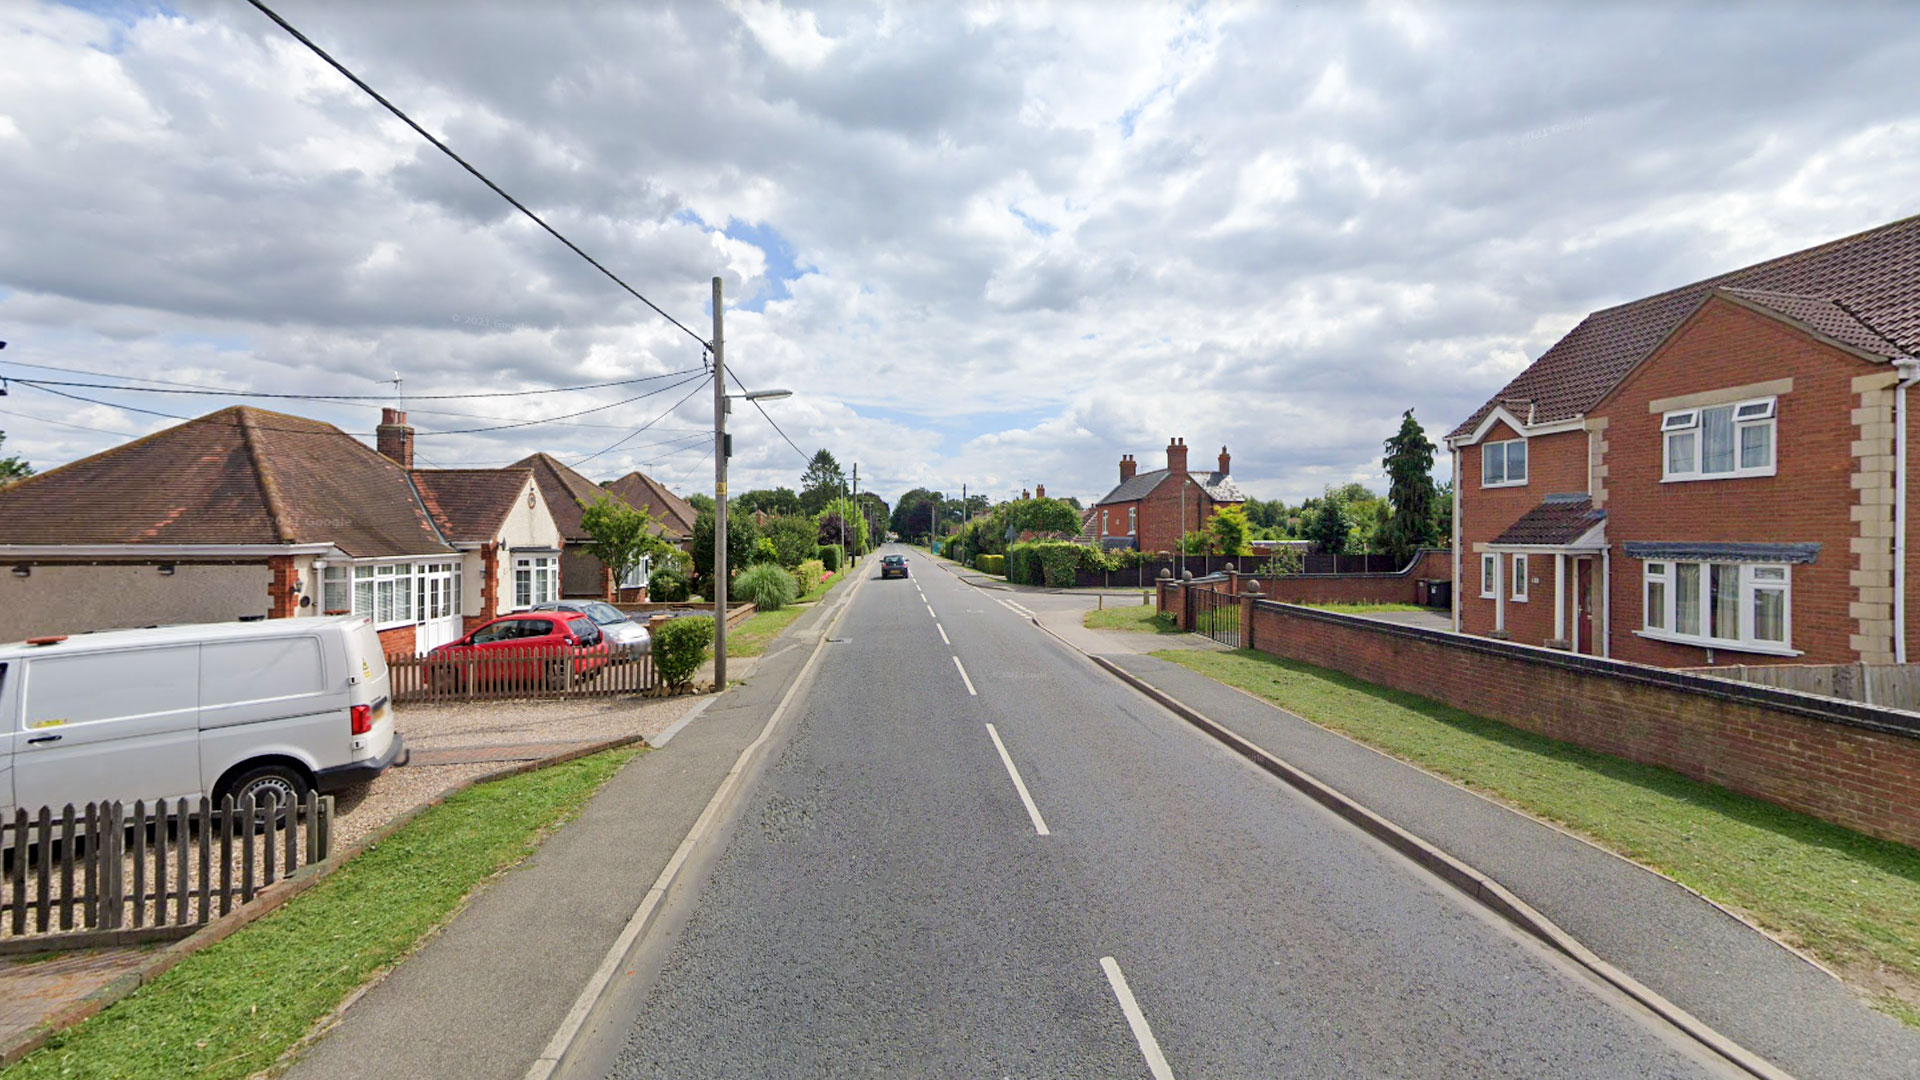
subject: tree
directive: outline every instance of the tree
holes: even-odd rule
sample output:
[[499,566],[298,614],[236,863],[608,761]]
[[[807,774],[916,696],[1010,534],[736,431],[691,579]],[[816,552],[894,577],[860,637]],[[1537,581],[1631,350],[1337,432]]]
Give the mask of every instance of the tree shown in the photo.
[[1384,441],[1383,467],[1389,478],[1389,517],[1379,536],[1379,544],[1401,564],[1410,561],[1416,551],[1434,541],[1434,504],[1437,497],[1432,475],[1435,446],[1426,436],[1412,409],[1407,409],[1397,434]]
[[1436,543],[1443,546],[1451,546],[1453,531],[1453,516],[1455,492],[1454,480],[1450,479],[1436,489],[1432,519]]
[[685,501],[689,503],[697,512],[713,513],[717,507],[713,497],[704,493],[696,492],[685,497]]
[[862,491],[855,497],[862,515],[868,523],[869,536],[876,544],[889,530],[890,512],[888,504],[878,496],[870,492]]
[[1081,530],[1080,514],[1064,501],[1048,498],[1033,498],[1012,502],[1008,508],[1008,519],[1019,532],[1060,532],[1076,534]]
[[936,493],[924,488],[915,488],[903,494],[895,504],[891,517],[891,530],[903,537],[918,537],[929,533],[933,501]]
[[843,536],[848,554],[864,554],[868,549],[868,539],[865,529],[865,519],[858,512],[851,500],[843,497],[831,500],[816,518],[819,544],[841,544]]
[[630,506],[603,495],[582,509],[582,526],[592,539],[586,546],[587,552],[612,571],[616,582],[623,581],[646,560],[652,559],[658,569],[676,565],[681,553],[663,538],[647,510]]
[[1303,530],[1305,538],[1311,540],[1322,553],[1338,555],[1346,551],[1351,525],[1345,501],[1336,489],[1328,488],[1325,494],[1316,504],[1305,520]]
[[833,499],[841,495],[845,484],[845,475],[834,456],[823,447],[812,457],[801,478],[801,491],[799,496],[802,512],[815,516]]
[[[737,518],[729,517],[726,553],[730,574],[749,565],[756,548],[760,533],[750,517]],[[691,556],[695,572],[702,579],[711,578],[714,567],[714,550],[715,516],[711,509],[701,510],[693,528]]]
[[[15,455],[0,458],[0,490],[33,475],[35,471],[25,459]],[[0,431],[0,445],[5,443],[5,433]]]
[[797,514],[779,516],[769,520],[763,531],[764,537],[772,542],[782,565],[789,568],[796,567],[803,561],[817,556],[817,526],[813,519]]
[[1229,504],[1220,508],[1209,521],[1207,530],[1211,533],[1215,550],[1222,555],[1241,556],[1251,554],[1251,549],[1247,542],[1250,528],[1245,511],[1238,504]]
[[763,489],[749,491],[737,497],[732,504],[732,511],[743,514],[751,514],[757,510],[775,516],[801,514],[801,502],[799,497],[791,488],[777,487],[771,490]]

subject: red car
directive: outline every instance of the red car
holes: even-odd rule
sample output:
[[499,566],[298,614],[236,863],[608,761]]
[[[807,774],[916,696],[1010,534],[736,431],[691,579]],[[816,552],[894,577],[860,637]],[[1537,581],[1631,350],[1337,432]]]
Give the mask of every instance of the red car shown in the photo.
[[428,653],[430,684],[439,689],[458,689],[468,684],[481,685],[562,688],[586,683],[613,659],[598,626],[585,614],[557,611],[511,613],[484,624],[460,640],[437,647]]

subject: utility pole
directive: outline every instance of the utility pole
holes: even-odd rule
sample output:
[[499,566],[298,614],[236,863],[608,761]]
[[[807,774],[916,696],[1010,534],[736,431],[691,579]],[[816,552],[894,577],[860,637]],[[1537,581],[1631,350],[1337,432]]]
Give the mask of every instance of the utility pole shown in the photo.
[[720,692],[726,688],[728,571],[727,562],[727,453],[726,414],[728,402],[726,397],[722,307],[723,297],[722,278],[716,275],[712,280],[713,335],[711,345],[713,365],[715,433],[715,474],[714,587],[715,606],[714,663],[714,692]]
[[858,463],[854,462],[852,468],[852,492],[853,510],[855,514],[860,516],[861,521],[860,530],[856,535],[864,535],[866,524],[863,512],[859,509],[858,498]]

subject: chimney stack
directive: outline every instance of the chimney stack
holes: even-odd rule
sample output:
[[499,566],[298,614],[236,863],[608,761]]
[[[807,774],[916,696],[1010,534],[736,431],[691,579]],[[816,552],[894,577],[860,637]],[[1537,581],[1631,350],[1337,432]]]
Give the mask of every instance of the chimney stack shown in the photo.
[[1223,444],[1218,459],[1218,473],[1224,476],[1230,474],[1230,457],[1226,447]]
[[1021,500],[1024,501],[1031,498],[1031,492],[1027,489],[1022,489]]
[[376,450],[405,469],[413,469],[414,430],[407,423],[406,412],[392,408],[383,408],[382,420],[376,431]]
[[1166,451],[1169,471],[1177,475],[1183,475],[1188,473],[1188,451],[1183,438],[1175,438],[1170,441]]
[[1046,498],[1044,484],[1038,484],[1035,489],[1035,498],[1042,499]]
[[1122,483],[1134,477],[1137,468],[1135,460],[1131,454],[1124,454],[1119,463],[1119,476]]

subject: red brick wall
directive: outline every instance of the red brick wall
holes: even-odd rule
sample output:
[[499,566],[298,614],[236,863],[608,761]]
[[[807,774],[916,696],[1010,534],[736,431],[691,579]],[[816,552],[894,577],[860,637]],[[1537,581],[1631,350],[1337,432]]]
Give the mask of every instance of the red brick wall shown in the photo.
[[[1164,481],[1139,503],[1138,539],[1140,550],[1150,552],[1162,551],[1175,552],[1181,535],[1203,529],[1214,510],[1213,502],[1196,482],[1186,488],[1183,529],[1181,489],[1177,476]],[[1124,507],[1119,526],[1124,535]]]
[[292,556],[269,556],[268,563],[270,574],[268,614],[269,618],[285,618],[295,616],[298,612],[298,597],[292,590],[297,577]]
[[415,626],[408,624],[390,629],[378,631],[384,654],[390,655],[397,654],[414,655],[416,651]]
[[[1730,301],[1712,300],[1616,390],[1599,411],[1608,416],[1608,535],[1612,547],[1613,657],[1663,666],[1690,667],[1708,664],[1705,648],[1645,639],[1633,633],[1644,625],[1642,562],[1623,555],[1626,541],[1818,542],[1822,547],[1816,562],[1791,567],[1791,645],[1806,654],[1797,658],[1714,650],[1714,663],[1850,663],[1859,659],[1848,641],[1853,632],[1850,540],[1857,532],[1849,511],[1858,498],[1851,484],[1854,398],[1850,380],[1877,367]],[[1661,416],[1647,411],[1650,400],[1792,377],[1794,389],[1778,398],[1775,444],[1777,475],[1662,484]]]
[[[1468,633],[1492,635],[1496,621],[1495,600],[1481,597],[1481,555],[1474,546],[1492,541],[1551,494],[1588,492],[1588,436],[1583,430],[1536,436],[1528,440],[1528,483],[1512,487],[1481,488],[1481,450],[1486,443],[1519,437],[1505,422],[1496,422],[1480,443],[1460,448],[1457,488],[1460,515],[1462,579],[1456,586],[1461,599],[1461,628]],[[1539,645],[1553,638],[1554,592],[1553,559],[1529,555],[1527,600],[1506,602],[1506,630],[1512,640]],[[1511,556],[1502,552],[1502,588],[1511,595]]]
[[[1427,551],[1409,570],[1399,574],[1288,576],[1259,578],[1261,590],[1267,599],[1289,603],[1416,603],[1416,582],[1421,579],[1449,580],[1452,573],[1451,551]],[[1236,591],[1245,592],[1246,577],[1239,582]]]
[[1601,752],[1666,768],[1883,838],[1920,847],[1920,727],[1912,737],[1875,731],[1825,716],[1904,724],[1912,720],[1899,713],[1629,664],[1250,600],[1253,640],[1259,650],[1430,698],[1504,723]]

